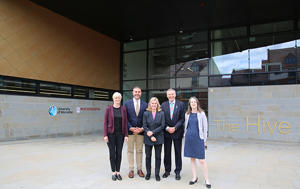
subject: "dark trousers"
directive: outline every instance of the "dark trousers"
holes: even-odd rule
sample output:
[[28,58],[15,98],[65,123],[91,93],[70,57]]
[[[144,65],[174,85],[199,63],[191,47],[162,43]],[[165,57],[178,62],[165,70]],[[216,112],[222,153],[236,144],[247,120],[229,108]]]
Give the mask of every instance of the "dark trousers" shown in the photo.
[[182,138],[178,139],[174,139],[165,137],[164,140],[164,161],[165,171],[167,172],[171,172],[171,157],[172,141],[174,142],[175,156],[175,163],[176,167],[174,172],[176,173],[174,174],[180,174],[180,172],[182,169]]
[[121,161],[122,157],[122,151],[124,140],[124,136],[121,134],[109,134],[108,137],[108,143],[107,143],[109,150],[110,163],[112,172],[119,172],[120,170]]
[[[158,145],[154,145],[155,153],[155,175],[159,175],[161,163],[161,158],[162,144],[156,144]],[[147,174],[151,174],[151,165],[152,149],[153,147],[154,146],[145,144],[146,161],[146,168]]]

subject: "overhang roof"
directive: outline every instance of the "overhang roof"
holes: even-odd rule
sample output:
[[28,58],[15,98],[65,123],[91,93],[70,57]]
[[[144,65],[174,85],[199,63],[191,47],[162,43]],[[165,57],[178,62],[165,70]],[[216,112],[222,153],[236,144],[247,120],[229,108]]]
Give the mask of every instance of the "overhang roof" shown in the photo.
[[81,0],[30,0],[33,2],[99,32],[107,35],[122,42],[129,41],[130,35],[136,40],[166,35],[178,32],[180,28],[184,31],[202,30],[244,25],[270,22],[298,18],[300,17],[299,0],[246,0],[180,0],[145,0],[135,1],[131,0],[127,1]]

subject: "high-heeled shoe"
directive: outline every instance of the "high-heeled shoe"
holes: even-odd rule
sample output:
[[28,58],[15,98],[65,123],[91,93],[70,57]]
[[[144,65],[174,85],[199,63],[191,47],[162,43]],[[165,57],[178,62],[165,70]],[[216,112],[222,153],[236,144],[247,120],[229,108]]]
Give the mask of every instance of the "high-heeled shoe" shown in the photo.
[[198,178],[195,179],[197,180],[191,181],[190,180],[189,185],[191,185],[195,184],[198,180]]
[[207,184],[205,179],[205,184],[207,188],[211,188],[211,184]]

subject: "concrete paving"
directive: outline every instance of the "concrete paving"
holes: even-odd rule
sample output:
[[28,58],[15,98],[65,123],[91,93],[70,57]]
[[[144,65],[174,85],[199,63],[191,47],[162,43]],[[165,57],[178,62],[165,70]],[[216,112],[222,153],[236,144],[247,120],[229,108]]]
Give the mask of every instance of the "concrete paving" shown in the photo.
[[[126,152],[127,144],[124,145],[121,169],[122,181],[112,181],[111,177],[108,153],[108,149],[101,136],[89,135],[73,137],[40,139],[19,141],[0,142],[0,189],[79,189],[128,188],[143,187],[143,189],[190,188],[205,188],[200,167],[198,165],[198,175],[201,181],[190,187],[188,183],[192,176],[189,158],[183,158],[183,169],[181,174],[182,178],[180,181],[175,180],[174,172],[167,178],[157,182],[153,176],[148,181],[135,175],[135,178],[129,179],[127,175],[128,171],[128,165]],[[210,180],[212,184],[212,188],[225,189],[292,189],[300,188],[300,143],[289,143],[241,140],[237,141],[229,140],[208,140],[207,158]],[[164,173],[163,164],[161,170],[161,175]]]

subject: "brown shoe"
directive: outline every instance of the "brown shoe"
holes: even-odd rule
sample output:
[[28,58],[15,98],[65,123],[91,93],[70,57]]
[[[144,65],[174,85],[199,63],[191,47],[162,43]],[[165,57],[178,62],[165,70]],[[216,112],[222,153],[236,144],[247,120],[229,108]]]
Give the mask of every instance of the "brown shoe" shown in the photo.
[[138,170],[138,174],[140,177],[144,177],[144,172],[143,174],[142,170]]
[[134,176],[134,171],[132,170],[130,170],[128,176],[129,178],[133,178]]

